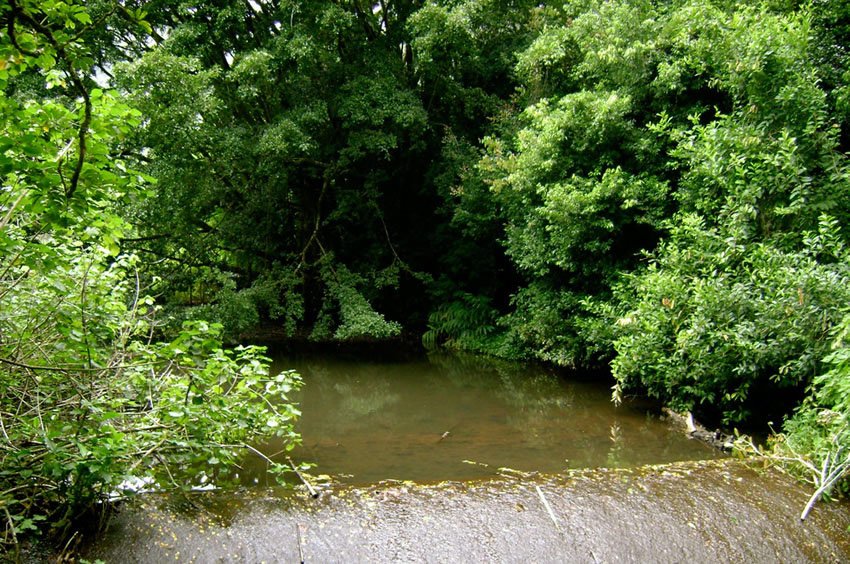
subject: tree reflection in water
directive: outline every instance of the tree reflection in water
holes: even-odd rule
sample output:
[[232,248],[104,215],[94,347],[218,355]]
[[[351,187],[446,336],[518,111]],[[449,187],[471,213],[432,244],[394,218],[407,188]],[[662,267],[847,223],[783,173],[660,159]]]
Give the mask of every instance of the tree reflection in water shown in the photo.
[[278,366],[297,368],[306,382],[298,397],[303,413],[300,425],[304,445],[295,455],[318,463],[316,472],[353,475],[352,482],[363,483],[389,478],[423,480],[463,479],[490,476],[501,466],[526,471],[558,472],[567,468],[611,466],[620,467],[687,459],[712,458],[715,453],[667,428],[666,424],[633,405],[612,406],[608,384],[574,379],[541,367],[469,356],[435,355],[413,362],[368,362],[326,358],[279,359]]

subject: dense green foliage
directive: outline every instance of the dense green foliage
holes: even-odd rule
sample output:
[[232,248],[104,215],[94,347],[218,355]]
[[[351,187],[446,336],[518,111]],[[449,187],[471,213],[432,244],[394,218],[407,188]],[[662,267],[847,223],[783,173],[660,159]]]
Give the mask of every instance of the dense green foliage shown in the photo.
[[826,94],[816,86],[817,69],[809,59],[810,25],[807,13],[783,15],[747,9],[728,16],[720,13],[701,25],[702,29],[723,29],[712,41],[715,60],[714,85],[731,103],[724,113],[716,112],[710,122],[676,126],[665,115],[656,128],[674,143],[668,154],[678,173],[676,197],[679,205],[668,240],[654,252],[650,268],[632,276],[617,308],[626,307],[615,342],[614,372],[622,385],[640,382],[652,393],[688,408],[703,402],[720,409],[728,420],[743,421],[749,404],[762,402],[764,390],[774,386],[806,386],[818,372],[828,348],[830,330],[841,318],[848,295],[848,262],[844,248],[850,170],[845,156],[838,150],[838,124],[832,120]]
[[[689,222],[674,229],[669,243],[662,246],[649,268],[630,280],[625,303],[633,307],[618,322],[616,345],[618,354],[613,363],[619,388],[642,386],[651,394],[674,403],[679,409],[704,411],[736,422],[745,420],[750,409],[781,417],[781,396],[774,395],[774,403],[765,401],[765,394],[785,388],[803,389],[819,373],[830,346],[830,329],[840,321],[850,295],[850,272],[846,261],[823,264],[815,260],[816,249],[808,248],[798,252],[783,251],[762,242],[730,247],[729,241],[691,215]],[[824,230],[835,227],[835,223],[825,223]]]
[[802,513],[803,519],[819,497],[831,494],[836,485],[845,495],[850,487],[846,477],[850,469],[850,376],[850,348],[847,341],[850,328],[850,316],[846,316],[838,326],[832,352],[823,360],[828,370],[815,378],[812,393],[784,425],[784,432],[773,434],[770,443],[773,458],[779,460],[784,466],[801,479],[811,483],[814,491],[809,503]]
[[22,537],[43,528],[62,539],[84,514],[139,488],[178,488],[227,483],[248,442],[275,434],[293,446],[298,439],[292,428],[297,411],[286,402],[288,392],[300,383],[297,375],[286,372],[270,378],[267,360],[256,347],[222,350],[219,327],[203,322],[186,322],[170,342],[157,342],[157,308],[140,284],[140,258],[120,251],[120,240],[133,232],[117,211],[141,197],[143,178],[116,155],[121,139],[142,121],[142,115],[90,81],[91,58],[83,36],[95,23],[83,4],[21,1],[0,9],[7,34],[0,36],[0,121],[3,125],[0,200],[0,526],[0,559],[7,549],[16,550]]
[[[0,9],[3,140],[0,244],[3,248],[0,343],[7,363],[11,403],[34,390],[27,379],[40,375],[57,413],[70,413],[72,399],[118,401],[95,416],[91,439],[103,425],[180,426],[195,421],[217,438],[184,445],[193,453],[202,443],[228,449],[273,419],[285,435],[293,412],[229,411],[258,391],[221,384],[244,370],[258,377],[263,367],[252,348],[229,357],[207,333],[233,341],[262,324],[289,338],[330,342],[422,336],[423,343],[513,358],[538,359],[566,366],[611,364],[616,394],[647,393],[677,408],[731,423],[786,416],[796,408],[778,442],[810,462],[847,447],[846,305],[850,296],[850,160],[850,12],[841,2],[786,2],[577,0],[558,5],[522,0],[316,0],[252,0],[41,2],[18,0]],[[114,369],[150,362],[163,399],[130,417],[143,372]],[[216,436],[227,417],[244,417],[242,436]],[[232,461],[235,451],[209,456],[204,450],[187,467],[204,460]],[[106,491],[116,473],[90,481]],[[180,396],[187,414],[169,419]],[[270,395],[295,384],[268,382]],[[186,365],[186,342],[201,348]],[[211,405],[226,390],[234,403]],[[4,406],[4,418],[26,414]],[[207,319],[206,331],[185,320]]]
[[[158,178],[158,196],[138,208],[135,220],[146,227],[143,239],[127,243],[140,252],[163,259],[164,291],[180,304],[206,303],[202,314],[223,320],[233,334],[258,322],[258,313],[278,321],[287,334],[310,333],[315,339],[393,336],[401,329],[371,306],[382,288],[396,288],[401,277],[412,278],[410,268],[396,251],[398,225],[386,222],[386,211],[416,204],[418,186],[406,187],[398,170],[419,167],[428,114],[411,86],[411,70],[398,49],[405,6],[394,6],[395,13],[378,14],[329,2],[257,4],[247,12],[243,1],[203,5],[196,10],[178,9],[168,15],[168,38],[140,58],[116,69],[118,84],[150,119],[129,144],[145,154],[146,170]],[[392,218],[398,223],[414,216],[413,209]]]

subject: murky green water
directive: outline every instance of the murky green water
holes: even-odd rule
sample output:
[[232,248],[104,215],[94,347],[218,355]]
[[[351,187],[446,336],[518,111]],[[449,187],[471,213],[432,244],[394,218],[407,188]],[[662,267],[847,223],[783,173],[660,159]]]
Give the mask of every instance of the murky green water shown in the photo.
[[[276,367],[300,369],[307,383],[300,397],[304,414],[300,425],[305,445],[294,457],[319,463],[313,473],[348,474],[348,484],[321,485],[319,498],[310,497],[304,488],[250,488],[234,493],[211,492],[186,496],[144,496],[120,510],[104,535],[85,546],[81,555],[91,561],[155,563],[164,562],[423,562],[847,562],[850,556],[848,503],[819,504],[805,523],[798,516],[811,491],[779,471],[759,469],[759,460],[747,462],[734,459],[678,462],[719,456],[634,404],[613,408],[606,385],[563,379],[540,369],[434,356],[430,361],[370,363],[312,358],[279,359]],[[568,468],[665,464],[614,470],[576,470],[558,474],[494,476],[499,465],[527,471],[555,472]],[[360,484],[393,478],[423,481],[452,480],[494,477],[466,482]],[[265,445],[270,454],[281,445]]]
[[[348,483],[365,484],[387,479],[426,481],[469,479],[493,476],[501,466],[524,471],[556,472],[571,468],[624,467],[717,457],[719,453],[699,442],[692,440],[637,405],[612,406],[608,383],[573,381],[540,368],[466,357],[436,356],[414,362],[369,362],[323,358],[277,358],[276,369],[293,368],[301,373],[306,384],[298,397],[303,414],[299,427],[304,443],[292,457],[317,463],[313,474],[325,473],[340,476]],[[280,450],[280,445],[270,444],[264,449],[270,454]]]

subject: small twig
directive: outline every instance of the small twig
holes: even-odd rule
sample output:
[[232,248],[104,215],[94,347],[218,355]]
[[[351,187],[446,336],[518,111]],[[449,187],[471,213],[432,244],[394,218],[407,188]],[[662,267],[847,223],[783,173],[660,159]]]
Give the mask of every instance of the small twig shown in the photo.
[[161,456],[157,453],[154,453],[154,457],[160,462],[168,475],[169,479],[174,487],[179,488],[179,485],[174,478],[173,474],[171,472],[166,460]]
[[89,341],[88,321],[86,314],[86,298],[88,279],[89,273],[94,264],[94,259],[92,259],[86,269],[83,276],[80,300],[80,308],[81,322],[83,333],[83,338],[86,349],[87,361],[87,365],[90,370],[93,366],[91,348]]
[[386,223],[379,207],[375,202],[373,206],[377,213],[376,214],[382,226],[388,246],[394,256],[395,260],[403,264],[404,263],[400,258],[392,242]]
[[2,434],[7,443],[11,444],[11,440],[8,435],[3,421],[2,413],[0,413],[0,432],[2,432]]
[[160,441],[149,449],[136,460],[125,473],[130,476],[140,464],[149,456],[155,451],[159,450],[168,438],[166,434]]
[[296,530],[300,562],[302,564],[306,563],[305,562],[302,544],[301,529],[300,524],[296,523]]
[[[30,271],[25,270],[19,276],[8,283],[6,283],[0,292],[0,299],[17,287],[25,278],[30,275]],[[15,266],[15,264],[20,257],[22,253],[20,250],[15,257],[13,257],[9,264],[2,274],[0,274],[0,278],[4,278],[7,273]]]
[[28,483],[26,484],[22,484],[8,489],[1,492],[0,491],[0,495],[4,496],[8,496],[10,494],[15,492],[32,488],[33,484]]
[[11,219],[14,211],[26,195],[28,191],[26,190],[22,190],[16,199],[8,209],[6,214],[4,218],[0,222],[0,230],[4,229]]
[[[310,494],[314,499],[319,497],[319,492],[315,490],[308,480],[301,473],[294,464],[291,458],[287,457],[287,461],[295,474],[307,488]],[[259,450],[248,444],[242,445],[247,448],[265,460],[268,464],[275,464],[275,462]]]
[[244,447],[250,450],[262,458],[268,463],[271,464],[275,464],[273,460],[272,460],[266,455],[257,449],[252,446],[248,444],[243,444]]
[[543,492],[539,485],[535,485],[535,488],[540,498],[552,521],[557,531],[561,533],[561,530],[554,513],[546,498],[545,497]]
[[296,467],[290,457],[286,457],[289,464],[298,478],[304,483],[310,493],[311,496],[315,499],[319,497],[319,492],[315,490],[309,482]]
[[72,148],[74,141],[72,138],[65,146],[57,155],[56,159],[57,163],[62,163],[67,152]]
[[163,362],[162,360],[139,363],[139,364],[118,365],[98,368],[88,368],[84,366],[76,366],[72,365],[66,366],[39,366],[19,362],[9,359],[0,357],[0,363],[9,365],[29,370],[35,370],[57,372],[101,372],[107,370],[115,370],[122,369],[137,368],[159,364]]
[[9,529],[12,535],[13,544],[17,549],[18,545],[18,542],[17,538],[15,525],[11,515],[6,506],[3,507],[3,508],[6,515]]
[[443,433],[442,433],[440,437],[437,441],[438,443],[449,437],[456,428],[460,425],[460,421],[456,423],[453,426]]
[[58,558],[58,561],[63,561],[71,555],[68,550],[72,543],[77,537],[80,531],[75,531],[70,537],[64,546]]

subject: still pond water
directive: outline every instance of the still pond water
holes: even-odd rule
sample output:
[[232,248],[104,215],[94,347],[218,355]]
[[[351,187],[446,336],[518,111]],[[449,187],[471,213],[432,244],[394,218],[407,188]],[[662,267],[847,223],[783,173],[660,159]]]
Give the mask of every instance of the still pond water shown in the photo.
[[[330,474],[346,483],[362,485],[389,479],[420,481],[461,480],[492,477],[502,468],[550,473],[574,468],[625,467],[688,460],[716,458],[720,455],[708,446],[688,438],[648,410],[648,406],[630,403],[615,408],[610,401],[610,382],[569,377],[544,368],[465,357],[437,355],[415,361],[381,362],[322,357],[276,358],[273,370],[296,369],[306,382],[296,398],[303,414],[298,426],[304,444],[293,452],[293,459],[315,462],[313,474]],[[279,453],[281,444],[264,445],[267,454]]]

